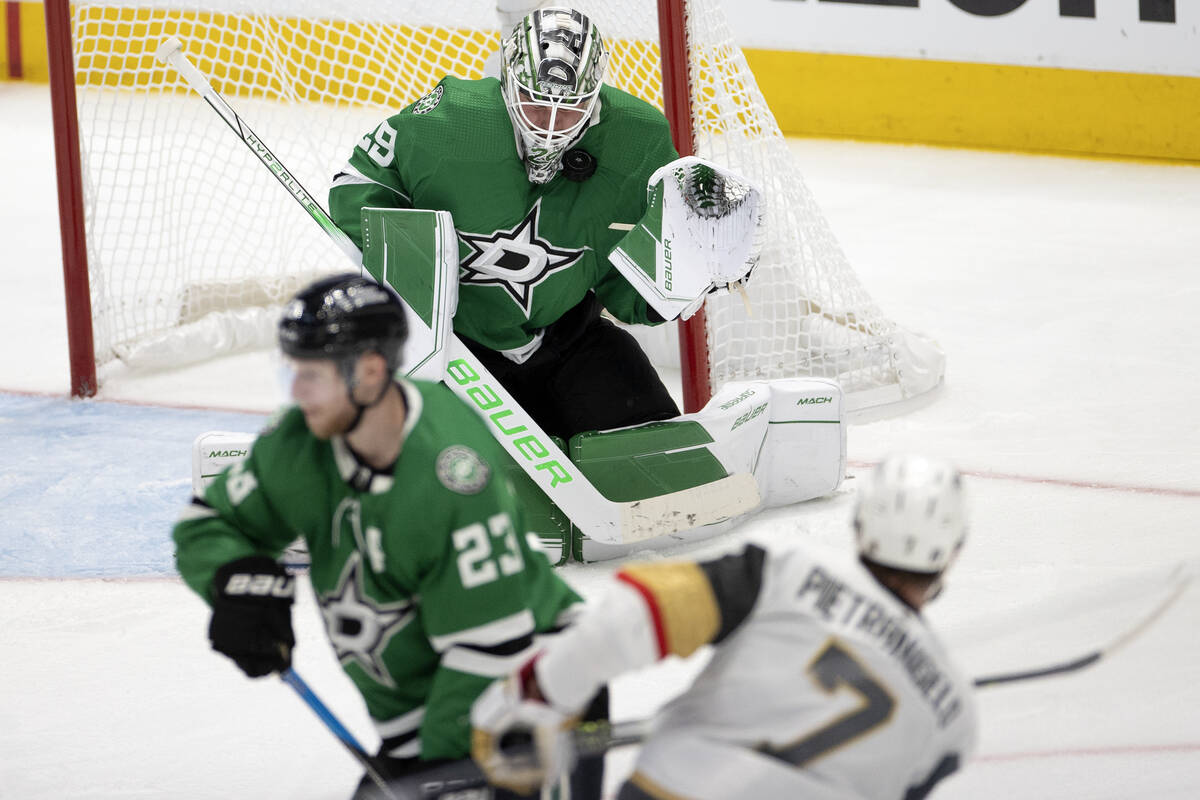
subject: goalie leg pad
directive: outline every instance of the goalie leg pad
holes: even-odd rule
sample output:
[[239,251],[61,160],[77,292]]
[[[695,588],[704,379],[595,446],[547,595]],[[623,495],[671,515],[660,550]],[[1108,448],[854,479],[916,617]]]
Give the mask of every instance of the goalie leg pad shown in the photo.
[[709,448],[720,460],[729,473],[750,472],[758,484],[763,508],[792,504],[829,494],[839,486],[845,467],[845,429],[843,392],[835,381],[819,378],[790,378],[767,381],[730,382],[700,412],[679,418],[698,422],[709,432],[713,440]]
[[767,507],[790,504],[826,495],[837,489],[845,472],[846,448],[846,429],[843,392],[835,381],[817,378],[771,380],[771,414],[762,455],[755,471]]
[[571,439],[571,458],[599,490],[612,500],[628,501],[705,484],[732,474],[754,474],[763,508],[785,505],[829,494],[838,487],[845,468],[845,427],[842,390],[835,381],[819,378],[791,378],[777,380],[728,383],[701,411],[663,422],[609,431],[582,434]]
[[[752,474],[762,499],[761,508],[786,505],[824,496],[837,489],[845,472],[846,434],[843,391],[836,382],[818,377],[730,383],[700,411],[661,423],[579,435],[571,439],[571,459],[609,499],[630,500],[707,484],[727,475]],[[600,544],[577,532],[572,554],[579,561],[596,561],[629,556],[633,552],[704,540],[729,530],[746,518],[739,516],[720,522],[627,545]]]
[[193,442],[192,455],[192,491],[195,496],[202,497],[206,488],[225,467],[243,460],[248,456],[250,448],[257,435],[253,433],[217,431],[211,431],[199,435]]

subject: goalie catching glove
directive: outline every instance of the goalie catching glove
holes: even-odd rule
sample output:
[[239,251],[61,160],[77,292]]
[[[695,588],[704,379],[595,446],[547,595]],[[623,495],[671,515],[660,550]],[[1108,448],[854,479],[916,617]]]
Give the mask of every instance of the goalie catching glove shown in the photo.
[[648,180],[648,211],[609,254],[609,260],[663,319],[688,318],[701,307],[708,293],[723,290],[747,280],[758,259],[761,246],[762,221],[761,194],[745,177],[700,158],[689,155],[661,167]]
[[495,681],[476,700],[471,710],[472,736],[472,756],[491,784],[523,795],[531,793],[548,780],[553,782],[575,764],[570,732],[579,717],[556,710],[542,698],[533,669],[535,660],[530,660],[522,669],[506,678]]

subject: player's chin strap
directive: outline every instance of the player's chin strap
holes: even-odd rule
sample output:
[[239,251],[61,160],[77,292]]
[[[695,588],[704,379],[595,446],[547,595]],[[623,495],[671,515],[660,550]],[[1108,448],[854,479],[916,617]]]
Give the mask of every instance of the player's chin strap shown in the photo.
[[373,401],[363,404],[355,400],[354,393],[358,383],[353,374],[352,365],[347,376],[345,367],[343,367],[347,389],[347,397],[356,410],[355,416],[345,430],[341,432],[342,436],[350,434],[361,422],[366,411],[382,402],[388,391],[393,385],[397,386],[397,390],[400,391],[398,384],[393,380],[385,381],[380,391]]

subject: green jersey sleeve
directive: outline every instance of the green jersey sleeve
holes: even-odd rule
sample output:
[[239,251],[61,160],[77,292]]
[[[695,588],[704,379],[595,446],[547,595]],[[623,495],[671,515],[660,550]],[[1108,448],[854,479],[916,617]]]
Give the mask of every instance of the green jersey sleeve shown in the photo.
[[363,245],[360,213],[362,208],[412,208],[413,204],[409,193],[403,183],[400,172],[395,168],[396,152],[399,141],[398,132],[404,111],[384,121],[373,131],[365,135],[354,148],[346,165],[334,176],[329,193],[330,218],[362,249]]
[[[222,565],[238,558],[251,555],[265,555],[275,559],[298,534],[282,514],[264,486],[264,478],[271,473],[272,464],[291,448],[287,446],[292,428],[304,422],[295,411],[278,426],[263,433],[255,441],[246,459],[225,469],[206,490],[203,497],[196,497],[184,511],[173,530],[177,568],[187,585],[208,601],[213,574]],[[311,455],[296,453],[297,458],[313,458]]]

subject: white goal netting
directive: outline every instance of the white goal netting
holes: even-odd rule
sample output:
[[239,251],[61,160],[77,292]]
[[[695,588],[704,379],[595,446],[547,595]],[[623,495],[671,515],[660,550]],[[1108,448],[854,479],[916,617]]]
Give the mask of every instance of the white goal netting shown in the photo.
[[[71,6],[96,365],[168,366],[212,357],[220,352],[270,344],[276,304],[314,275],[347,268],[345,257],[181,78],[153,58],[162,39],[181,38],[185,52],[287,167],[319,200],[358,139],[386,116],[419,97],[445,74],[479,78],[500,38],[493,0],[288,0],[213,0],[196,4],[80,0]],[[709,364],[714,388],[730,380],[807,374],[838,378],[860,407],[894,402],[925,393],[940,383],[944,360],[937,346],[900,328],[881,314],[860,284],[791,159],[787,146],[727,26],[720,0],[693,0],[687,4],[691,105],[697,153],[733,168],[760,184],[766,199],[767,244],[749,287],[749,310],[738,295],[712,296],[707,303]],[[574,5],[592,16],[613,47],[607,81],[662,107],[656,2],[652,0],[577,0]]]

